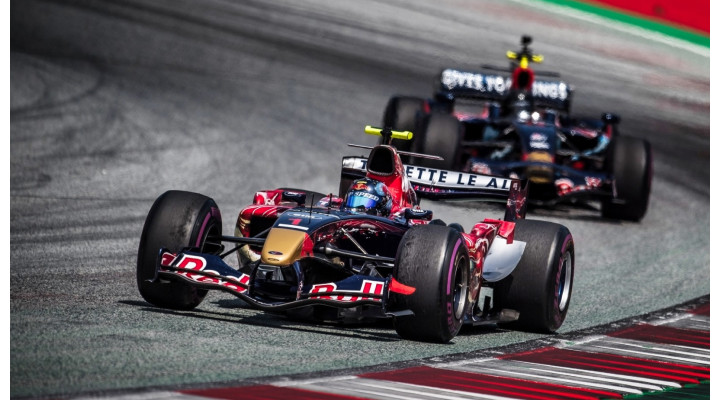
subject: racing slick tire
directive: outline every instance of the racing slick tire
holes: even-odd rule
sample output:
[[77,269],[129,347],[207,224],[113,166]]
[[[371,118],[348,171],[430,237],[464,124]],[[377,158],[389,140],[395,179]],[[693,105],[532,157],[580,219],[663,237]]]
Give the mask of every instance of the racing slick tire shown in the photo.
[[525,242],[526,246],[520,262],[510,276],[504,279],[499,287],[504,288],[502,307],[519,311],[519,319],[509,325],[523,330],[544,333],[555,332],[562,324],[568,311],[573,285],[575,260],[573,236],[565,226],[545,221],[529,220],[516,220],[514,239]]
[[[424,100],[420,98],[401,96],[392,96],[388,102],[385,109],[383,119],[383,128],[388,127],[394,130],[401,131],[410,131],[417,135],[417,129],[424,104]],[[418,147],[415,139],[409,140],[395,140],[391,143],[400,151],[416,151]],[[378,143],[382,145],[382,137]]]
[[608,162],[611,175],[615,177],[615,186],[617,198],[603,199],[601,213],[604,218],[637,221],[641,220],[647,212],[651,188],[653,160],[651,146],[648,141],[634,137],[620,136],[614,139],[610,152]]
[[458,162],[460,151],[460,145],[462,134],[462,125],[453,114],[439,112],[433,112],[428,118],[421,138],[416,138],[423,141],[422,152],[426,154],[440,156],[445,160],[432,160],[424,158],[415,158],[412,163],[425,167],[442,169],[447,170],[454,170]]
[[468,303],[468,288],[470,277],[470,261],[463,237],[455,228],[439,225],[416,225],[407,231],[400,242],[393,271],[393,277],[402,284],[410,286],[416,289],[414,293],[408,295],[390,292],[390,304],[393,310],[410,310],[415,315],[394,317],[394,326],[397,332],[402,338],[422,341],[446,343],[455,337],[462,326]]
[[219,254],[222,250],[221,240],[222,232],[222,221],[218,206],[213,199],[196,193],[181,191],[167,191],[156,200],[150,210],[145,222],[139,245],[137,263],[137,283],[140,293],[144,299],[155,306],[172,309],[189,310],[200,304],[208,292],[180,281],[154,280],[159,249],[164,248],[174,252],[190,247],[204,253]]

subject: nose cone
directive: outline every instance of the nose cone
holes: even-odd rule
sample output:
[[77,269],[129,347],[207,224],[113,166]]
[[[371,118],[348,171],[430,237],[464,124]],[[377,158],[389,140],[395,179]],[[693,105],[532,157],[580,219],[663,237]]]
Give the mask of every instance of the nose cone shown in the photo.
[[261,253],[261,262],[270,265],[284,266],[292,263],[302,256],[303,243],[310,238],[306,233],[298,230],[279,228],[272,228],[269,233],[266,240]]
[[547,165],[536,165],[528,166],[526,170],[527,176],[531,182],[538,184],[544,184],[551,183],[554,179],[554,170],[551,164],[555,161],[552,155],[546,152],[530,152],[528,155],[526,160],[530,162],[542,163]]

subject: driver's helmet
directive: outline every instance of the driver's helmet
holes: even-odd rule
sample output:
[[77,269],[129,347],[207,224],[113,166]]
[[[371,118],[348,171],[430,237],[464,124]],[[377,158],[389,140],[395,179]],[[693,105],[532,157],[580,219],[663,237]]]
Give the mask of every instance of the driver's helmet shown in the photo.
[[534,105],[533,97],[531,92],[522,90],[517,90],[508,94],[503,103],[502,112],[503,116],[513,116],[523,120],[528,119],[533,111]]
[[390,215],[393,203],[392,198],[387,187],[384,183],[372,179],[364,178],[355,180],[350,187],[347,193],[342,210],[357,214],[356,213],[374,215],[378,215],[386,217]]

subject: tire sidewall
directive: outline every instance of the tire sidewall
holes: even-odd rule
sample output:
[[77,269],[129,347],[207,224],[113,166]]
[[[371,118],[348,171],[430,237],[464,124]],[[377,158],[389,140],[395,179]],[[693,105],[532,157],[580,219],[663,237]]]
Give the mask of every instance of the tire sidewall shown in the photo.
[[615,180],[615,188],[617,192],[617,197],[626,202],[622,204],[614,204],[610,199],[603,202],[602,213],[604,217],[637,221],[643,218],[647,210],[651,188],[653,168],[653,162],[651,146],[646,140],[625,136],[619,136],[614,139],[609,157],[610,173]]
[[[397,280],[416,289],[415,293],[409,295],[391,294],[390,303],[395,310],[409,309],[414,312],[413,316],[396,318],[395,326],[401,336],[411,339],[438,342],[447,342],[457,335],[462,325],[468,305],[467,292],[470,271],[468,252],[461,234],[456,230],[445,226],[435,225],[419,225],[411,228],[404,236],[399,247],[393,274]],[[456,279],[463,279],[464,291],[460,290],[459,305],[455,305],[455,294],[458,283]]]
[[[544,221],[528,220],[518,220],[516,224],[515,239],[526,243],[525,251],[515,270],[500,284],[502,297],[501,302],[504,306],[520,312],[520,318],[513,326],[529,331],[546,333],[556,331],[565,320],[571,301],[575,266],[574,241],[568,229],[562,225]],[[560,293],[558,289],[564,274],[565,277],[565,291]],[[562,270],[564,260],[567,260],[569,271],[565,275]],[[563,292],[565,295],[564,308],[561,307]]]
[[191,309],[200,304],[207,292],[180,281],[165,282],[151,281],[154,277],[157,259],[160,247],[176,253],[186,248],[195,248],[203,246],[210,230],[222,234],[222,221],[218,207],[212,199],[196,193],[179,191],[167,191],[154,202],[146,219],[139,246],[136,272],[138,289],[145,300],[156,306],[175,309]]
[[[548,322],[547,326],[549,331],[556,331],[563,323],[566,317],[569,306],[572,293],[574,266],[574,252],[569,251],[574,244],[571,236],[568,231],[567,235],[561,231],[557,237],[556,243],[562,244],[553,251],[556,253],[551,256],[551,263],[554,263],[554,267],[548,271],[550,275],[548,282],[550,286],[548,289],[548,295],[552,299],[548,301],[551,305],[547,310],[546,318]],[[569,274],[569,282],[565,268],[569,267],[562,264],[567,262],[571,263]],[[563,285],[570,285],[561,292],[560,287],[562,279],[565,278]],[[563,300],[563,293],[567,298]]]
[[448,340],[456,336],[462,327],[465,311],[468,305],[468,297],[467,293],[468,283],[464,283],[466,290],[460,299],[463,303],[460,309],[456,309],[455,302],[456,302],[454,290],[459,283],[456,281],[460,268],[467,268],[465,275],[469,281],[469,267],[463,267],[464,262],[469,265],[469,256],[461,235],[457,235],[457,238],[453,238],[455,244],[447,248],[448,252],[452,248],[450,255],[449,262],[450,267],[445,275],[443,288],[445,291],[445,311],[447,323],[448,336]]

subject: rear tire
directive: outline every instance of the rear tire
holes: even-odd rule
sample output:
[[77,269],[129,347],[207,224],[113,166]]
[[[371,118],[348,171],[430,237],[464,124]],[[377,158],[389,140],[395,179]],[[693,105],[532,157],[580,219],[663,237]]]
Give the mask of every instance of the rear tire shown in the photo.
[[195,308],[204,298],[207,292],[180,281],[153,281],[156,271],[156,264],[160,248],[165,248],[175,253],[189,247],[197,248],[199,252],[217,254],[221,251],[222,222],[219,209],[213,199],[196,193],[180,191],[168,191],[161,195],[154,203],[147,216],[141,237],[138,252],[136,276],[138,288],[143,298],[153,305],[165,308],[187,310]]
[[445,160],[432,160],[424,158],[416,158],[413,163],[422,166],[447,170],[454,170],[459,161],[460,145],[462,134],[462,124],[451,114],[438,112],[432,114],[428,117],[426,126],[422,135],[423,145],[421,151],[426,154],[431,155],[436,155],[441,157]]
[[503,307],[513,309],[519,312],[519,319],[511,325],[527,331],[546,333],[555,331],[562,325],[568,310],[572,291],[574,275],[574,242],[571,234],[565,226],[545,221],[527,220],[517,220],[513,239],[526,242],[525,250],[519,263],[511,275],[504,279],[499,286],[507,290],[502,301]]
[[[394,130],[401,131],[410,131],[417,135],[417,130],[424,104],[424,100],[416,97],[394,96],[387,103],[383,118],[383,128],[388,127]],[[410,140],[393,140],[392,144],[397,150],[414,152],[418,149],[416,137]],[[379,144],[383,141],[381,138]]]
[[651,146],[648,141],[636,138],[624,136],[619,136],[614,139],[610,152],[608,162],[611,174],[615,177],[615,186],[617,193],[617,199],[607,199],[602,202],[602,216],[605,218],[638,221],[642,219],[646,213],[648,207],[652,178],[652,167],[653,163]]
[[468,288],[470,276],[470,263],[467,249],[461,234],[455,229],[440,225],[420,225],[409,228],[400,243],[392,276],[401,283],[416,288],[415,293],[408,295],[390,293],[392,310],[411,310],[415,315],[395,318],[394,325],[397,332],[402,338],[414,340],[445,343],[456,336],[461,327],[468,304]]

